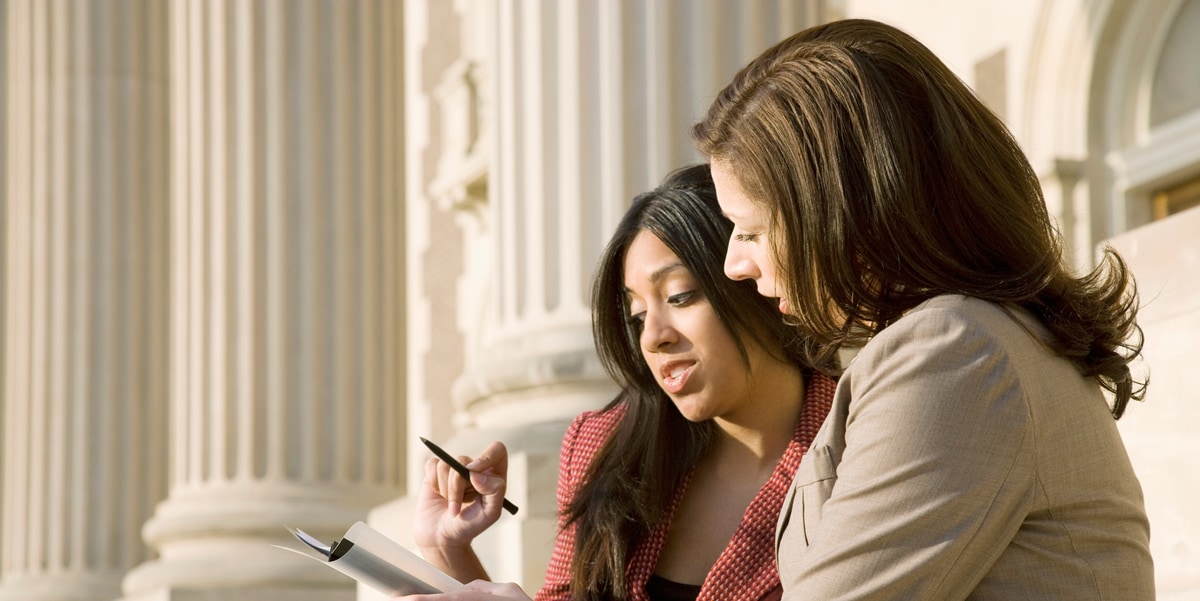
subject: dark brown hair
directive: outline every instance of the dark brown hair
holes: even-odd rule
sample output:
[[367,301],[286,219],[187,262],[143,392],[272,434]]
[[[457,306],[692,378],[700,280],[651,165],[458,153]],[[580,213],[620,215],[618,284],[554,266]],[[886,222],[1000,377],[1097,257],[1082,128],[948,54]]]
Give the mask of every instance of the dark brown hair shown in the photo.
[[626,414],[591,463],[580,487],[565,511],[566,524],[575,526],[575,551],[571,567],[571,598],[578,600],[626,599],[625,571],[630,551],[656,524],[662,524],[675,494],[698,458],[705,453],[712,438],[712,421],[696,423],[687,421],[660,387],[640,351],[640,322],[630,320],[625,291],[624,266],[626,251],[639,232],[649,231],[659,238],[689,270],[724,327],[730,332],[748,366],[747,343],[756,343],[783,360],[800,365],[810,349],[804,349],[799,332],[782,321],[775,305],[757,293],[752,283],[730,281],[723,273],[724,250],[733,225],[721,215],[708,165],[695,165],[670,174],[659,187],[636,197],[600,258],[592,292],[593,334],[602,364],[623,389],[606,410],[622,406]]
[[1114,394],[1113,416],[1120,418],[1130,398],[1143,398],[1145,381],[1135,388],[1127,365],[1142,351],[1135,284],[1122,258],[1107,248],[1101,265],[1086,277],[1074,277],[1065,265],[1058,236],[1048,214],[1038,178],[1007,128],[928,48],[895,27],[868,20],[845,20],[810,28],[779,43],[744,67],[721,93],[692,135],[702,153],[735,169],[746,194],[769,207],[769,231],[798,327],[822,346],[817,361],[844,345],[859,345],[919,303],[939,294],[961,294],[1025,307],[1053,333],[1053,348]]

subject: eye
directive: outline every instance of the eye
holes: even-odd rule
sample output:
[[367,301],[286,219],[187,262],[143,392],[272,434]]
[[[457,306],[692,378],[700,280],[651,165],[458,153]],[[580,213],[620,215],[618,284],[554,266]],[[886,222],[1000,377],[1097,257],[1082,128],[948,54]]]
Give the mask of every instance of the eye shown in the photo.
[[625,322],[631,324],[644,322],[644,315],[647,309],[646,304],[639,296],[633,293],[627,286],[624,291],[624,296],[621,301]]
[[695,291],[685,291],[668,297],[667,302],[674,307],[681,307],[691,303],[697,297],[698,293]]

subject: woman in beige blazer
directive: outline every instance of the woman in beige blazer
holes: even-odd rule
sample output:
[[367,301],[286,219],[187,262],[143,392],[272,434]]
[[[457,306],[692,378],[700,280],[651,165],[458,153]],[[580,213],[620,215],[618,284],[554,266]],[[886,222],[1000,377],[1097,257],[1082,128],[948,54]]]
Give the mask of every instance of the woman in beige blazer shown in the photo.
[[731,278],[753,280],[803,332],[824,345],[814,364],[830,365],[838,349],[862,348],[841,375],[831,412],[799,468],[778,523],[777,558],[786,599],[1014,599],[1154,599],[1154,580],[1141,490],[1115,425],[1130,400],[1145,394],[1127,367],[1141,350],[1134,282],[1121,258],[1109,249],[1095,272],[1076,278],[1067,268],[1034,171],[1005,126],[922,44],[892,26],[854,19],[811,28],[785,40],[747,65],[721,94],[692,134],[711,161],[721,207],[735,225],[724,267]]

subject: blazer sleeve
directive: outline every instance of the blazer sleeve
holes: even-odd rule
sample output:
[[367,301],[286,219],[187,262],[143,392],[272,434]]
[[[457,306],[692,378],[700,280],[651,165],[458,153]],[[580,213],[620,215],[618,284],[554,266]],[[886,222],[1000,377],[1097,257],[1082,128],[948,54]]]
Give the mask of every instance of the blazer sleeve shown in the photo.
[[900,319],[863,348],[842,379],[851,396],[844,423],[844,445],[829,498],[820,509],[820,520],[810,531],[798,526],[786,530],[782,536],[807,536],[807,548],[780,568],[786,600],[966,599],[1013,537],[1033,500],[1033,426],[1021,380],[1000,338],[983,324],[953,310],[926,309]]

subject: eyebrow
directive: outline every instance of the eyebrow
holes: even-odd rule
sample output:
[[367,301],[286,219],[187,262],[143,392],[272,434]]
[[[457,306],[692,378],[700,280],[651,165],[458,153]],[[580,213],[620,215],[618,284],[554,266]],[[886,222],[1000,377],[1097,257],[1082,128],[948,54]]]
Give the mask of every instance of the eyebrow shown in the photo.
[[[724,218],[732,222],[733,222],[738,218],[745,220],[752,218],[744,215],[740,213],[736,213],[732,214],[726,211],[722,211],[721,214]],[[754,223],[757,224],[757,222]]]
[[[656,284],[662,280],[670,273],[682,269],[688,269],[681,261],[675,261],[677,262],[670,263],[652,272],[649,277],[650,282]],[[626,286],[623,286],[623,290],[626,295],[632,294],[632,290]]]
[[669,273],[679,269],[686,269],[682,262],[677,261],[664,266],[650,274],[650,281],[653,283],[657,283],[666,277]]
[[[733,222],[733,227],[739,227],[736,220],[740,218],[743,222],[750,221],[750,226],[759,227],[754,215],[747,216],[740,214],[731,214],[727,211],[721,211],[721,216]],[[747,228],[744,226],[739,226],[743,229]]]

